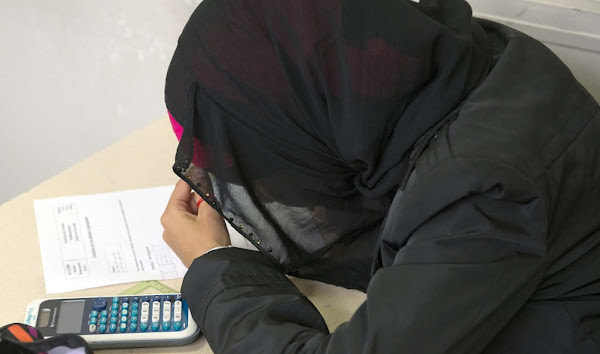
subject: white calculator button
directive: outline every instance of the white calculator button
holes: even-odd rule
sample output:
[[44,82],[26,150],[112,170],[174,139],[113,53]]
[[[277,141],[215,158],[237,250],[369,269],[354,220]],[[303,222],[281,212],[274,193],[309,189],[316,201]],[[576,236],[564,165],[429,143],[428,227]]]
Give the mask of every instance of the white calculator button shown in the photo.
[[171,314],[171,305],[170,301],[167,301],[163,302],[163,322],[167,322],[170,320]]
[[181,321],[181,314],[175,314],[173,320],[175,321],[173,322],[177,322]]
[[179,309],[177,308],[181,309],[182,307],[182,302],[178,300],[174,302],[174,305],[175,309]]
[[158,314],[154,315],[153,313],[152,318],[152,322],[154,323],[159,321],[159,316]]
[[97,328],[96,324],[90,324],[89,327],[89,332],[93,333],[95,332]]
[[140,322],[144,324],[147,324],[148,322],[148,315],[146,314],[142,314],[140,317]]
[[149,312],[149,303],[147,302],[143,302],[141,306],[141,309],[140,314],[142,318],[145,317],[147,321],[148,318]]

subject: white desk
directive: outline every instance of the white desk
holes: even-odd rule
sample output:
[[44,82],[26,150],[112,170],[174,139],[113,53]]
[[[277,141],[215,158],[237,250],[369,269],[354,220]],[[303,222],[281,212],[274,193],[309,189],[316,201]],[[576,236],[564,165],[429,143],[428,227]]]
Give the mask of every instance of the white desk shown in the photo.
[[[176,141],[167,118],[158,121],[68,169],[0,206],[0,266],[2,297],[0,301],[0,325],[23,321],[26,306],[33,299],[49,297],[72,296],[93,296],[117,294],[135,285],[135,282],[48,296],[45,289],[33,204],[33,200],[62,196],[88,194],[167,185],[176,183],[177,177],[170,171],[175,157]],[[331,331],[350,318],[356,309],[365,299],[365,294],[317,282],[300,279],[292,279],[302,292],[307,295],[323,315]],[[212,353],[205,339],[201,337],[193,343],[185,347],[149,348],[100,351],[104,353]],[[180,289],[181,279],[160,282],[175,289]]]

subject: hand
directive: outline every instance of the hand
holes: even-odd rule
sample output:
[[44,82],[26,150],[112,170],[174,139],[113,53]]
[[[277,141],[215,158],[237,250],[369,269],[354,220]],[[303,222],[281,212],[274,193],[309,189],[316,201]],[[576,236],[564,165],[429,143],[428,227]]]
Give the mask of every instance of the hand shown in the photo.
[[214,247],[231,245],[231,241],[223,218],[208,203],[204,202],[197,206],[197,201],[201,198],[196,193],[192,193],[190,186],[184,180],[179,180],[176,185],[161,219],[161,223],[164,229],[163,239],[176,254],[185,266],[189,267],[196,257],[201,256]]

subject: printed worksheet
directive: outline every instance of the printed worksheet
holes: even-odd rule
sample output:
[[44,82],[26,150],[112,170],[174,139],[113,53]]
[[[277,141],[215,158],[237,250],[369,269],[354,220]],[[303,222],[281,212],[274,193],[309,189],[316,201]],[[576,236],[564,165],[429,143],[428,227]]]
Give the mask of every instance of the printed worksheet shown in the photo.
[[58,293],[119,283],[149,280],[159,280],[183,277],[187,270],[162,239],[162,229],[160,219],[174,186],[153,188],[91,195],[55,198],[34,201],[41,253],[47,293]]

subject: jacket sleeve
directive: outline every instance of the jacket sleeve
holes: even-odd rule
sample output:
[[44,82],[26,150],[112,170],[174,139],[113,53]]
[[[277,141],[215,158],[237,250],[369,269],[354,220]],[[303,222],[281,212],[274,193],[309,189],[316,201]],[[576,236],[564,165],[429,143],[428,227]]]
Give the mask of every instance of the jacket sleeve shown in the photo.
[[261,253],[233,248],[216,250],[195,260],[184,279],[182,293],[190,305],[193,316],[214,351],[218,353],[353,353],[376,352],[415,353],[473,353],[481,351],[502,329],[531,295],[541,280],[545,251],[546,217],[544,205],[534,184],[513,169],[501,167],[471,169],[470,162],[459,166],[453,164],[440,167],[414,182],[394,200],[382,231],[378,260],[382,268],[376,271],[367,288],[367,299],[350,319],[330,334],[324,321],[310,301]]

